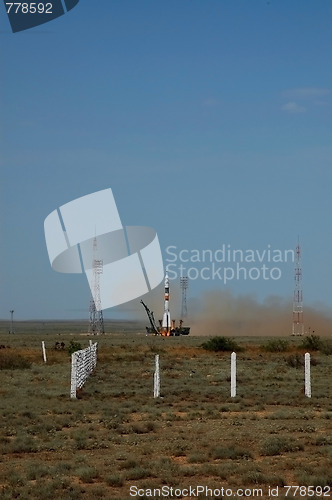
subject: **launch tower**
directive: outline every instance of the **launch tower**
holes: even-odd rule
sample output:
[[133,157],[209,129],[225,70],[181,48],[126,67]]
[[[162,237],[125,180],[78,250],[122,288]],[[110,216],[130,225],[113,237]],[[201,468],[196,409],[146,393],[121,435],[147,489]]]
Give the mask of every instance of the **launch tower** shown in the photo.
[[182,294],[181,313],[181,319],[186,319],[187,317],[188,312],[187,311],[187,297],[186,295],[188,287],[188,277],[180,277],[180,286]]
[[301,251],[299,241],[296,247],[295,257],[296,261],[295,266],[295,274],[294,278],[295,280],[295,284],[293,302],[293,313],[292,336],[301,336],[304,334],[303,311],[303,305],[302,282],[301,254]]

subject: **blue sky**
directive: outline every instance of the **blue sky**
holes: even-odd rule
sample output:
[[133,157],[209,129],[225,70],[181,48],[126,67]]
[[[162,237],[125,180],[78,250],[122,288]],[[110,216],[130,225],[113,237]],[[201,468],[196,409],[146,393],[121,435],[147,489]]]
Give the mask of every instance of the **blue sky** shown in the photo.
[[[332,49],[332,3],[328,0],[277,0],[159,0],[81,0],[77,7],[65,15],[38,28],[12,34],[4,8],[0,10],[1,62],[1,285],[0,318],[9,318],[9,310],[14,308],[17,319],[83,318],[88,316],[89,290],[85,276],[58,274],[50,268],[42,225],[47,215],[62,204],[101,189],[112,188],[123,224],[151,226],[157,231],[165,260],[167,247],[215,251],[224,244],[236,249],[289,249],[295,246],[299,235],[302,247],[304,304],[319,304],[329,314],[332,304],[331,228],[332,147],[331,143],[332,85],[331,53]],[[279,280],[233,280],[225,284],[217,280],[191,280],[189,294],[197,300],[204,291],[227,289],[236,295],[249,294],[261,301],[274,294],[287,301],[292,299],[294,262],[280,263],[282,274]],[[124,315],[124,308],[105,310],[105,317],[114,318]],[[138,301],[129,307],[140,311]],[[176,279],[170,286],[176,290],[179,283]],[[145,300],[155,301],[156,295]]]

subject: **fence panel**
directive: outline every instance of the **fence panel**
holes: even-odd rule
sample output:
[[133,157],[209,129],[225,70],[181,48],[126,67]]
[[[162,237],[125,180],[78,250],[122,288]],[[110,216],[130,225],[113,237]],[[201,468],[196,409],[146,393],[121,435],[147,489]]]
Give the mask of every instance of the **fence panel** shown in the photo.
[[89,347],[75,352],[72,354],[71,361],[71,389],[70,394],[71,398],[76,398],[76,390],[82,388],[89,375],[92,373],[96,366],[97,362],[97,347],[98,345],[96,341],[94,344],[90,343]]

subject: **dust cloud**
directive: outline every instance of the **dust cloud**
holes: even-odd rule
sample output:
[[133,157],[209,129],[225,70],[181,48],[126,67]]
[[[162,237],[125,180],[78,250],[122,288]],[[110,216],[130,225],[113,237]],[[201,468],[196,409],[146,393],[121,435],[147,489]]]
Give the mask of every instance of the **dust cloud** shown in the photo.
[[[191,335],[202,336],[212,335],[237,336],[289,336],[292,332],[292,301],[286,301],[279,297],[273,296],[268,297],[264,302],[260,303],[252,295],[247,295],[235,297],[229,291],[211,291],[205,293],[191,304],[190,310],[194,311],[185,323],[191,326]],[[332,316],[325,311],[311,307],[304,307],[304,326],[305,334],[313,334],[323,336],[332,336]]]

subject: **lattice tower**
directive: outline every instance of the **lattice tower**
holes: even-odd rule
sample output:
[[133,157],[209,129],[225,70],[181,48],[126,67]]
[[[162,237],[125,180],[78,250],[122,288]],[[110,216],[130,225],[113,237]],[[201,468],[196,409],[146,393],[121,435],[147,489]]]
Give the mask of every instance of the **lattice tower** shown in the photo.
[[181,313],[181,319],[183,319],[187,318],[188,313],[187,308],[187,297],[188,281],[188,277],[180,277],[180,286],[182,294]]
[[293,302],[293,314],[292,335],[297,336],[301,336],[304,334],[303,311],[303,304],[302,281],[301,254],[301,250],[299,242],[296,247],[295,257],[296,261],[295,268],[295,276],[294,274],[295,284]]
[[97,253],[97,238],[95,237],[93,241],[93,297],[91,297],[89,310],[90,314],[89,329],[89,333],[97,335],[104,333],[104,328],[103,313],[101,308],[100,289],[100,276],[103,272],[103,260],[99,259],[96,259]]

